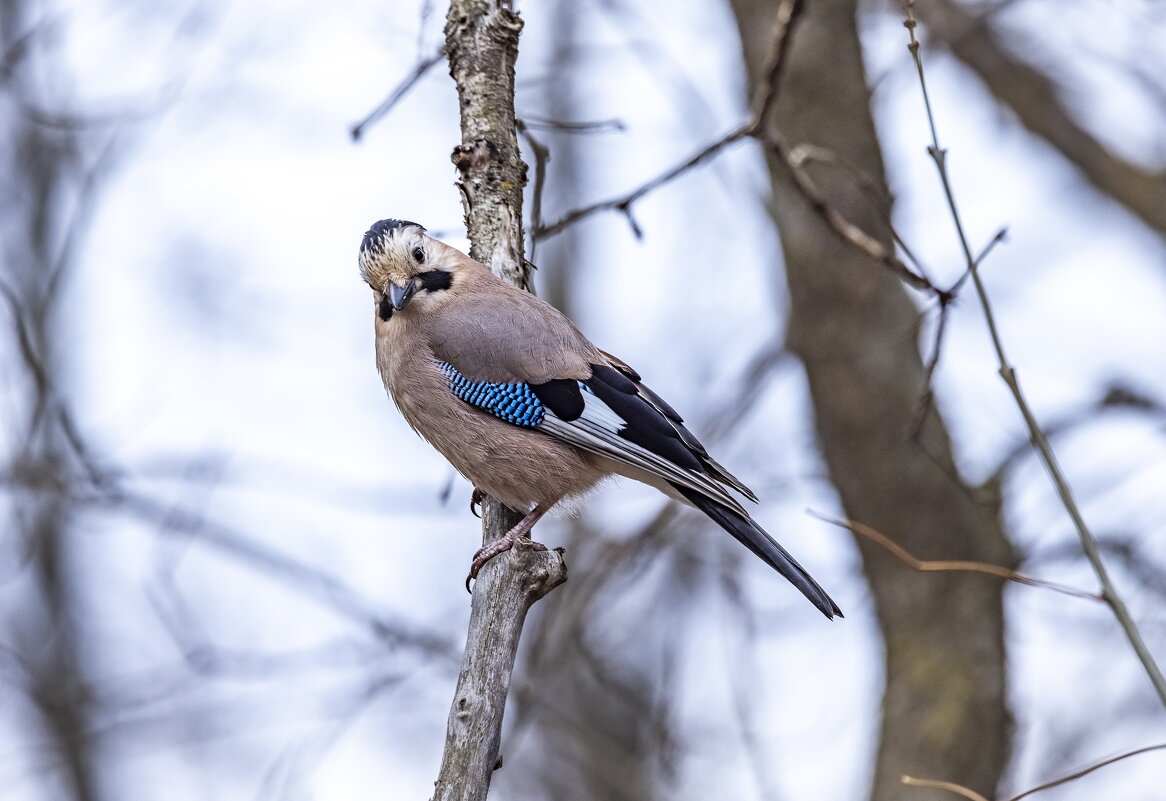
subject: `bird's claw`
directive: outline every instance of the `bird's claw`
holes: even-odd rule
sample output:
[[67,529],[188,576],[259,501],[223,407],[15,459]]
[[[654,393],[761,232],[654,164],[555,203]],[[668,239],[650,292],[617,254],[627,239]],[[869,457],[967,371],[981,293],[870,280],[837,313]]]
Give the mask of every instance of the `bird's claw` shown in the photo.
[[470,501],[470,513],[481,520],[481,508],[484,498],[484,493],[476,487],[474,487]]
[[465,585],[467,592],[472,594],[470,583],[476,579],[479,571],[489,560],[513,547],[516,542],[521,542],[523,546],[535,551],[544,551],[548,550],[547,546],[533,540],[526,536],[515,538],[503,536],[478,550],[473,557],[469,573],[466,578]]

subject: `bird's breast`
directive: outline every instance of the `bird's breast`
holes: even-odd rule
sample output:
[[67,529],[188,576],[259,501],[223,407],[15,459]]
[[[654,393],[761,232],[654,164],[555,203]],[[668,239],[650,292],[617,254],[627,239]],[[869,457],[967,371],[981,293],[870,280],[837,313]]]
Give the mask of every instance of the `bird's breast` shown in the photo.
[[461,473],[476,486],[514,509],[525,510],[536,504],[548,507],[565,498],[583,493],[609,473],[585,453],[533,430],[482,412],[456,395],[448,372],[423,343],[409,340],[408,329],[377,337],[377,363],[388,392],[407,422]]

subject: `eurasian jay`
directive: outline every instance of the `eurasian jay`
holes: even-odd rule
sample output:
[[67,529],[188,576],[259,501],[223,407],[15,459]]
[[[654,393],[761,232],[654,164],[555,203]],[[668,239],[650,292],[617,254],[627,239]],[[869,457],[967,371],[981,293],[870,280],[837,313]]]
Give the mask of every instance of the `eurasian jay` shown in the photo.
[[472,561],[471,578],[489,558],[509,548],[557,504],[584,494],[604,478],[617,474],[645,482],[680,502],[695,506],[798,588],[828,618],[842,614],[837,605],[789,553],[754,522],[730,489],[756,502],[755,494],[709,455],[673,408],[641,382],[641,376],[623,362],[598,349],[557,309],[535,296],[504,283],[480,263],[428,235],[414,222],[389,219],[376,222],[363,237],[358,258],[362,277],[373,290],[376,363],[386,389],[409,424],[477,488],[526,516],[507,534],[482,548]]

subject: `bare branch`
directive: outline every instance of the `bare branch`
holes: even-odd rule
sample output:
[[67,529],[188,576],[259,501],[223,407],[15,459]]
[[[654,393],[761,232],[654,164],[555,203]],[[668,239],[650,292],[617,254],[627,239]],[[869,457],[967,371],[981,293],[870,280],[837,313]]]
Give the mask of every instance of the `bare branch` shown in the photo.
[[642,235],[631,216],[631,206],[646,195],[667,184],[713,157],[727,146],[750,135],[753,124],[749,123],[738,127],[713,142],[706,145],[682,162],[664,172],[625,195],[572,210],[551,223],[535,227],[534,235],[537,240],[555,235],[576,222],[602,211],[619,211],[627,217],[637,237]]
[[389,94],[386,99],[364,118],[353,125],[350,130],[350,136],[354,142],[360,140],[367,128],[374,124],[387,115],[430,70],[444,59],[443,49],[439,47],[434,52],[417,62],[412,70]]
[[834,519],[808,509],[809,514],[823,521],[846,529],[876,543],[916,571],[925,572],[974,572],[993,576],[1034,587],[1039,587],[1075,597],[1096,601],[1104,600],[1100,595],[1032,577],[1002,566],[982,562],[962,560],[941,560],[931,561],[918,559],[889,537],[873,528],[859,522]]
[[778,86],[788,50],[786,46],[789,36],[802,8],[802,0],[784,0],[775,17],[773,41],[768,64],[768,81],[759,88],[750,121],[730,131],[718,139],[702,147],[691,156],[625,195],[596,203],[570,211],[552,223],[535,227],[534,235],[536,239],[552,236],[580,220],[602,211],[618,211],[624,214],[638,239],[643,235],[632,215],[632,206],[644,196],[667,184],[717,155],[726,147],[744,138],[758,136],[764,128],[764,122],[777,98]]
[[964,786],[951,782],[936,780],[920,779],[905,775],[901,779],[902,783],[909,786],[944,790],[964,797],[973,801],[989,801],[984,796]]
[[402,622],[380,611],[347,584],[335,577],[284,554],[269,549],[262,544],[224,525],[211,520],[200,514],[176,507],[167,507],[148,497],[122,490],[110,506],[112,511],[128,513],[159,526],[160,533],[167,535],[183,534],[196,536],[200,542],[227,553],[245,563],[278,577],[324,603],[329,608],[365,626],[377,637],[392,646],[413,648],[433,657],[447,660],[454,659],[454,652],[446,640],[430,633],[412,630]]
[[[1131,757],[1154,751],[1166,749],[1166,742],[1136,749],[1101,761],[1076,772],[1030,789],[1011,797],[1006,801],[1018,801],[1031,795],[1071,782],[1099,769]],[[901,780],[904,785],[926,788],[945,790],[974,801],[989,801],[985,797],[962,785],[946,781],[916,778],[904,775]]]
[[789,166],[797,187],[809,205],[823,220],[826,224],[846,242],[873,260],[882,264],[914,288],[929,291],[937,297],[950,299],[950,293],[934,286],[925,276],[915,273],[890,250],[874,237],[849,221],[838,210],[828,203],[804,168],[804,158],[795,158],[776,133],[770,133],[763,141],[773,151],[775,155]]
[[[934,399],[933,378],[941,357],[943,340],[946,329],[950,307],[962,285],[970,272],[966,271],[952,286],[947,294],[938,296],[939,317],[931,353],[926,363],[919,404],[910,431],[910,439],[917,441],[921,435]],[[985,247],[975,261],[977,265],[981,264],[994,247],[1006,237],[1007,228],[1001,228]]]
[[1108,149],[1077,122],[1059,96],[1054,81],[1005,45],[987,20],[969,15],[963,4],[946,0],[931,0],[918,6],[920,17],[932,34],[942,39],[956,57],[974,72],[997,100],[1012,111],[1026,128],[1047,142],[1078,168],[1093,186],[1134,213],[1148,226],[1161,233],[1166,233],[1166,205],[1163,201],[1166,172],[1154,172],[1120,158]]
[[766,79],[758,86],[752,109],[752,125],[749,133],[752,137],[764,134],[765,123],[778,97],[778,89],[789,51],[788,40],[795,24],[803,9],[803,0],[784,0],[775,15],[770,51],[766,63],[765,71]]
[[524,114],[521,120],[517,120],[520,133],[524,127],[529,129],[555,131],[574,134],[593,134],[611,132],[622,132],[626,130],[626,126],[621,119],[615,118],[603,120],[574,122],[549,119],[527,114]]
[[646,195],[667,184],[716,156],[729,145],[745,138],[753,138],[773,150],[778,157],[789,165],[797,186],[813,210],[844,240],[874,260],[886,266],[912,287],[928,291],[945,303],[951,300],[950,292],[936,287],[923,275],[913,271],[874,237],[850,222],[824,198],[804,168],[804,161],[812,157],[812,149],[802,146],[791,152],[775,131],[767,131],[765,122],[778,98],[780,81],[789,48],[788,41],[803,7],[802,0],[784,0],[775,17],[773,36],[766,69],[767,80],[758,87],[752,106],[753,113],[750,120],[701,148],[688,158],[624,195],[575,209],[549,224],[535,226],[534,239],[552,236],[581,220],[603,211],[618,211],[624,214],[637,238],[643,235],[632,215],[632,206]]
[[[501,727],[520,636],[527,612],[534,603],[567,579],[561,559],[531,558],[547,555],[520,545],[494,558],[487,566],[496,566],[475,585],[465,655],[448,721],[446,741],[433,801],[475,800],[482,801],[487,797],[493,771],[500,766]],[[484,505],[485,525],[490,525],[491,504]]]
[[1021,389],[1015,370],[1007,359],[986,289],[979,275],[977,259],[972,254],[955,201],[954,194],[946,167],[946,151],[940,147],[934,117],[928,96],[919,42],[915,36],[914,0],[904,0],[905,24],[910,38],[909,49],[915,61],[932,136],[932,144],[928,151],[935,162],[948,204],[967,263],[967,267],[982,309],[999,365],[999,374],[1008,387],[1028,429],[1032,443],[1038,453],[1077,532],[1084,552],[1103,588],[1103,598],[1110,607],[1162,702],[1166,706],[1166,678],[1146,645],[1139,629],[1109,575],[1095,537],[1086,523],[1052,449],[1050,442],[1038,422]]
[[[535,161],[535,175],[532,194],[531,223],[536,232],[542,224],[542,206],[543,196],[546,184],[547,166],[550,159],[550,149],[531,133],[531,126],[522,120],[516,120],[516,129],[529,146]],[[531,241],[530,261],[534,262],[538,238],[532,234]]]
[[1154,751],[1166,749],[1166,742],[1133,750],[1102,761],[1069,775],[1038,786],[1013,797],[1007,801],[1018,801],[1028,796],[1075,780],[1101,768],[1131,757]]

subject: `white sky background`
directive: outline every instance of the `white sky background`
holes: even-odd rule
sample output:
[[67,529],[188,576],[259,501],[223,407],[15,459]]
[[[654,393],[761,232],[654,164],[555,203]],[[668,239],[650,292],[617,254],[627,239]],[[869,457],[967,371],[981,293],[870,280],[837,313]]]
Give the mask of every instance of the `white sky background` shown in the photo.
[[[458,140],[454,85],[440,66],[356,146],[346,133],[440,39],[443,3],[419,31],[419,2],[236,2],[199,11],[194,37],[173,34],[182,10],[155,11],[150,3],[62,5],[62,32],[84,108],[158,108],[124,129],[125,151],[87,236],[67,300],[72,401],[84,431],[101,453],[144,478],[137,484],[341,578],[386,615],[460,643],[469,607],[461,582],[479,536],[460,478],[446,506],[438,499],[451,471],[399,418],[373,369],[371,298],[354,265],[361,233],[379,217],[405,217],[460,238],[461,210],[448,153]],[[162,692],[182,654],[153,611],[151,599],[180,597],[202,637],[252,666],[257,656],[301,648],[308,656],[225,678],[201,678],[179,693],[178,709],[137,705],[110,737],[110,798],[353,799],[429,797],[442,743],[454,672],[399,651],[368,662],[381,646],[363,627],[204,544],[118,516],[89,519],[83,532],[92,567],[90,648],[100,669],[135,699]],[[928,78],[963,215],[975,244],[1008,225],[1010,237],[984,268],[1009,353],[1042,420],[1052,420],[1096,399],[1111,379],[1166,398],[1166,254],[1164,246],[987,102],[983,90],[942,53],[928,53]],[[636,205],[641,242],[615,214],[586,221],[590,258],[577,266],[577,319],[594,341],[636,366],[652,386],[694,420],[718,404],[746,361],[780,331],[784,291],[773,279],[777,249],[757,203],[759,156],[744,145]],[[750,601],[774,616],[756,654],[773,788],[787,798],[852,799],[866,792],[882,666],[869,603],[847,538],[803,513],[835,507],[814,452],[804,381],[792,367],[773,380],[764,401],[717,450],[719,458],[762,492],[760,520],[795,552],[848,612],[845,622],[827,624],[760,564],[750,568]],[[607,14],[605,4],[579,3],[595,32],[578,50],[586,100],[576,119],[622,119],[627,131],[588,138],[593,167],[582,203],[631,189],[739,122],[744,114],[733,23],[720,3],[685,0],[644,29]],[[1064,771],[1056,755],[1096,757],[1166,739],[1164,719],[1120,633],[1102,608],[1025,587],[1008,590],[1013,699],[1018,717],[1016,791]],[[959,251],[926,150],[927,130],[901,24],[891,16],[867,20],[866,42],[900,231],[944,283],[959,275]],[[1162,487],[1166,477],[1161,421],[1115,415],[1055,444],[1097,532],[1131,534],[1166,565]],[[962,466],[979,481],[1024,437],[969,292],[952,316],[937,386]],[[1073,107],[1132,156],[1163,163],[1163,115],[1097,57],[1073,83]],[[1024,552],[1048,553],[1076,538],[1035,459],[1025,455],[1007,485],[1010,530]],[[1087,44],[1116,58],[1153,39],[1150,2],[1080,4],[1041,50],[1061,64],[1076,32],[1104,19]],[[680,797],[730,797],[759,797],[736,745],[693,736],[694,755],[683,771]],[[1154,754],[1112,767],[1049,798],[1153,797],[1164,759]],[[11,719],[0,728],[0,779],[13,801],[54,797],[25,738]],[[538,116],[548,75],[546,18],[538,4],[526,4],[518,112]],[[708,683],[683,701],[698,726],[707,705],[728,704],[715,610],[708,610],[707,643],[694,643],[692,671]],[[591,501],[617,537],[659,507],[650,490],[620,484]],[[1166,618],[1150,593],[1119,568],[1115,573],[1159,658],[1166,660]],[[1087,589],[1094,583],[1082,562],[1042,560],[1030,572]],[[648,38],[663,56],[659,72],[628,53],[628,43]],[[199,456],[210,456],[212,482],[178,479]],[[1029,25],[1054,4],[1029,2],[1013,22]],[[708,111],[693,115],[677,94],[687,85]],[[541,525],[540,541],[556,543],[555,522]],[[178,596],[163,594],[159,575],[172,575]],[[587,581],[587,564],[572,563],[572,581]]]

